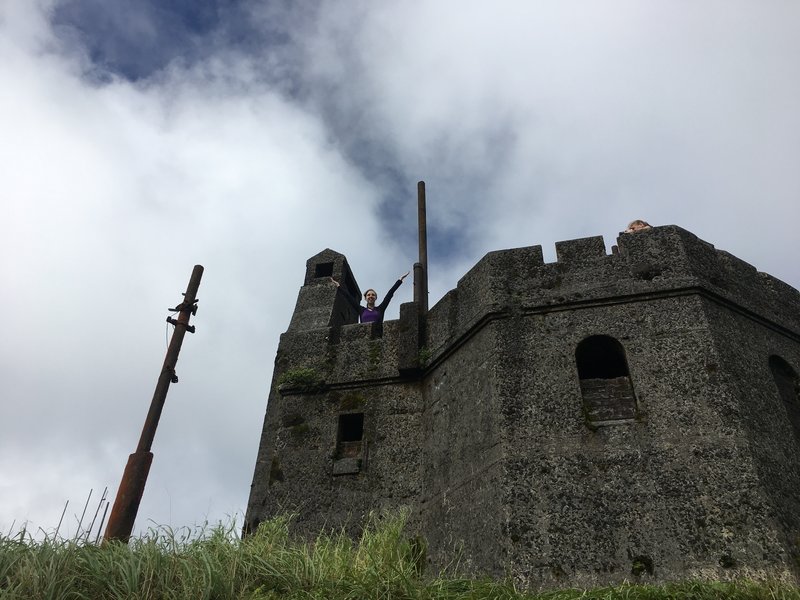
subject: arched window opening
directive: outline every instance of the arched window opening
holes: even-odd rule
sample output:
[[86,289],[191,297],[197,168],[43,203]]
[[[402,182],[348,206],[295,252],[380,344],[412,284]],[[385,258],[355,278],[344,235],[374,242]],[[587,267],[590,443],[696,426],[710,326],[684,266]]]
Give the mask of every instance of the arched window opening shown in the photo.
[[587,338],[580,342],[576,350],[576,361],[583,400],[584,413],[588,426],[599,426],[636,418],[636,400],[623,347],[618,341],[609,336],[598,335]]
[[769,366],[774,380],[780,396],[786,409],[788,417],[793,427],[796,439],[800,442],[800,379],[796,371],[783,359],[775,354],[769,357]]

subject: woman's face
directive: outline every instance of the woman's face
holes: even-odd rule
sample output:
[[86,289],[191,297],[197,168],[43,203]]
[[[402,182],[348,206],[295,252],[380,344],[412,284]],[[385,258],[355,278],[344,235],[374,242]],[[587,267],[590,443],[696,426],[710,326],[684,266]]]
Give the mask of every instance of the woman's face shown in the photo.
[[375,291],[370,289],[365,293],[365,297],[367,304],[368,307],[373,307],[377,298],[377,295]]

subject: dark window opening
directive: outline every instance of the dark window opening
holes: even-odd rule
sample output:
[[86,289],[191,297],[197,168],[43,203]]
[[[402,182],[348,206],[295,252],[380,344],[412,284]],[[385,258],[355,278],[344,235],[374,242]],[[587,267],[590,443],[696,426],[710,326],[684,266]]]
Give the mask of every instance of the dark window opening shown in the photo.
[[627,420],[636,418],[636,400],[623,347],[617,340],[608,336],[592,336],[583,340],[576,349],[576,361],[582,395],[585,419],[590,426],[600,425],[615,421]]
[[775,354],[769,357],[769,366],[781,399],[793,428],[796,439],[800,442],[800,378],[795,370],[783,359]]
[[319,263],[315,265],[315,278],[325,277],[329,277],[333,275],[333,270],[334,262],[327,262],[325,263]]
[[576,351],[576,360],[580,379],[610,379],[629,375],[623,348],[619,342],[610,336],[591,336],[580,343]]
[[355,413],[351,414],[343,414],[339,416],[339,427],[338,440],[341,442],[346,442],[361,441],[363,437],[363,425],[364,417],[363,413]]
[[336,458],[356,458],[360,457],[362,452],[364,417],[363,413],[339,414]]

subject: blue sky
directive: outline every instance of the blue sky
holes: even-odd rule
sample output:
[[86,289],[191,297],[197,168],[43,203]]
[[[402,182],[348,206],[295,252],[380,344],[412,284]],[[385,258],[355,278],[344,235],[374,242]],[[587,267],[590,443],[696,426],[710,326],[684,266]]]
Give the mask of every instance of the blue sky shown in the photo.
[[[139,522],[182,526],[235,515],[245,507],[278,337],[288,324],[308,258],[327,246],[346,254],[362,287],[385,289],[416,260],[416,181],[427,181],[432,304],[488,250],[538,244],[552,261],[555,241],[603,234],[608,249],[630,219],[679,225],[798,288],[796,225],[800,217],[800,45],[798,4],[784,1],[615,1],[453,2],[180,2],[85,0],[8,0],[0,5],[0,163],[2,170],[0,270],[4,292],[0,298],[0,391],[5,411],[0,421],[0,527],[27,521],[37,527],[54,528],[66,500],[81,505],[89,489],[116,488],[126,456],[134,449],[165,349],[165,309],[177,302],[195,263],[206,266],[195,335],[187,339],[154,445],[155,459]],[[411,296],[410,286],[398,290],[389,317]]]
[[118,75],[130,80],[147,78],[176,59],[190,63],[205,59],[221,46],[240,45],[251,37],[256,44],[257,31],[251,30],[240,9],[241,2],[233,1],[177,1],[169,2],[143,1],[135,3],[97,0],[69,0],[54,4],[50,20],[61,38],[72,37],[79,49],[86,52],[90,58],[93,69],[97,73]]

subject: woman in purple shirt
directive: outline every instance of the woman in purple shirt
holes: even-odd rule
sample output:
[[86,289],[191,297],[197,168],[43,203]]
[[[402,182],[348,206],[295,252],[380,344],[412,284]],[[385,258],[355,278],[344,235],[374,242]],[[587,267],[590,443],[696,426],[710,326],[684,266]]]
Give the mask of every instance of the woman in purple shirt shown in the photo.
[[364,296],[368,306],[362,307],[359,301],[354,298],[348,293],[340,288],[340,284],[331,277],[331,280],[342,293],[347,300],[355,309],[358,312],[361,323],[383,322],[384,313],[395,292],[409,273],[409,271],[399,277],[392,287],[387,293],[383,301],[377,305],[375,303],[378,296],[374,289],[367,289]]

